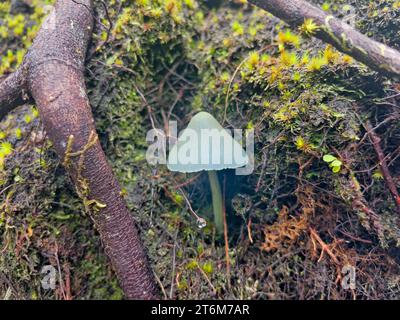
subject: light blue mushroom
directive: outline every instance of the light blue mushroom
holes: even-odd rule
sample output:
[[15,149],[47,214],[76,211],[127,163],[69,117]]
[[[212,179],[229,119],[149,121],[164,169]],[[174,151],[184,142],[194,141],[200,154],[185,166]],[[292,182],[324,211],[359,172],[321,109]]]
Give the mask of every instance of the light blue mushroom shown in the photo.
[[249,160],[247,155],[240,144],[234,139],[228,131],[224,129],[212,115],[206,112],[198,112],[191,120],[185,130],[183,130],[176,143],[171,149],[168,158],[167,167],[172,171],[188,173],[202,171],[207,171],[211,188],[213,204],[215,225],[218,235],[222,234],[224,229],[223,222],[224,217],[223,214],[224,210],[220,185],[216,171],[226,169],[233,169],[242,167],[248,164]]

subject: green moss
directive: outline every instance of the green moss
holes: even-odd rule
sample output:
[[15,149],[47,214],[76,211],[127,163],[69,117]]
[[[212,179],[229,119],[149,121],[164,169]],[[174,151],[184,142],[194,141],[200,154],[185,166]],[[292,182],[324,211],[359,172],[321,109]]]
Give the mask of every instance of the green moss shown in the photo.
[[[322,298],[331,290],[340,298],[348,294],[336,286],[336,268],[327,261],[316,263],[307,244],[308,236],[305,232],[290,252],[261,253],[264,226],[273,223],[283,206],[290,207],[294,216],[314,205],[310,224],[327,237],[336,225],[346,225],[350,216],[353,233],[361,239],[372,239],[377,246],[373,231],[364,229],[366,216],[354,204],[360,192],[381,218],[384,233],[379,235],[382,245],[391,246],[398,241],[392,199],[378,173],[374,171],[372,185],[367,170],[377,164],[371,146],[360,142],[365,132],[361,122],[371,116],[371,104],[385,96],[388,85],[371,72],[330,47],[311,40],[309,36],[315,29],[311,21],[306,22],[302,32],[291,30],[268,14],[245,5],[223,6],[211,11],[195,0],[147,1],[126,0],[119,13],[119,1],[109,1],[109,14],[114,26],[108,38],[105,30],[99,30],[92,41],[97,53],[88,66],[87,86],[101,142],[123,188],[123,194],[138,224],[154,270],[167,292],[172,292],[174,298],[211,298],[216,287],[217,298],[278,298],[299,297],[299,287],[306,297]],[[0,270],[17,285],[13,297],[38,299],[59,298],[55,293],[41,290],[41,266],[55,262],[48,258],[57,243],[63,275],[70,266],[73,295],[78,299],[120,299],[122,294],[91,221],[84,213],[84,207],[41,130],[37,109],[25,107],[0,123],[0,143],[9,143],[14,151],[1,159],[1,185],[0,236],[7,250],[0,258]],[[227,127],[255,129],[256,169],[251,176],[235,177],[224,171],[229,234],[231,281],[226,278],[225,244],[215,241],[210,206],[211,198],[206,177],[201,175],[182,188],[197,214],[209,221],[205,228],[199,229],[176,185],[186,182],[194,176],[171,174],[163,165],[152,167],[145,160],[147,131],[153,126],[165,129],[169,120],[178,120],[179,128],[183,127],[194,113],[201,110],[209,111]],[[7,3],[0,5],[0,21],[14,21],[14,28],[0,29],[0,35],[11,49],[1,52],[3,72],[14,70],[33,38],[43,14],[38,4],[34,2],[34,12],[23,19],[9,16]],[[362,259],[359,281],[379,287],[392,276]],[[311,286],[315,277],[299,283],[297,274],[325,277],[333,289]],[[358,246],[351,257],[369,253],[370,246]],[[97,10],[103,24],[109,24],[100,5]],[[374,290],[376,297],[389,297],[392,293]],[[338,4],[324,5],[325,10],[337,12]],[[0,298],[9,289],[0,281]],[[375,37],[387,37],[375,29],[370,29]],[[324,154],[336,157],[331,162],[324,161]],[[368,29],[367,15],[363,15],[364,28]],[[384,14],[394,14],[390,5]],[[19,127],[22,132],[18,140],[15,134]],[[357,295],[365,299],[365,293],[358,290]],[[382,258],[388,253],[377,249]],[[382,116],[377,110],[373,117]]]

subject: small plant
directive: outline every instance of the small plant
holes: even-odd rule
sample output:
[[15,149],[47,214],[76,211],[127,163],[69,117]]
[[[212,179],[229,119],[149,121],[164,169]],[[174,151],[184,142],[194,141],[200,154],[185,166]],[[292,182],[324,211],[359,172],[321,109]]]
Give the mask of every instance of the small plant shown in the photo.
[[324,2],[322,5],[322,10],[327,11],[329,11],[331,6],[328,2]]
[[234,21],[232,25],[232,29],[233,31],[236,36],[243,35],[244,33],[244,29],[242,25],[237,21]]
[[11,154],[13,150],[13,148],[10,142],[2,142],[0,145],[0,156],[7,156]]
[[311,58],[307,66],[308,71],[313,72],[318,71],[324,66],[327,64],[326,59],[325,61],[324,57],[318,56]]
[[323,161],[330,164],[329,165],[329,166],[332,170],[332,172],[336,173],[340,172],[341,168],[343,163],[336,157],[332,155],[328,154],[323,156]]
[[248,61],[248,68],[252,70],[260,61],[260,57],[258,52],[252,52],[249,54]]
[[286,32],[279,32],[278,37],[278,43],[282,45],[291,45],[297,48],[299,48],[301,42],[301,38],[296,34],[293,33],[289,30],[284,31]]
[[311,36],[315,34],[316,31],[318,31],[319,27],[314,21],[313,19],[305,19],[304,23],[299,27],[300,32],[305,35],[307,36]]

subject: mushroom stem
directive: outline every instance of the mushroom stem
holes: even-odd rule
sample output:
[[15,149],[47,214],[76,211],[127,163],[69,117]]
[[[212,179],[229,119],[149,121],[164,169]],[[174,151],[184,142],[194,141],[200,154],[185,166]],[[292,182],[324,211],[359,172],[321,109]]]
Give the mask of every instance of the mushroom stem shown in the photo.
[[223,214],[224,216],[223,204],[221,190],[218,178],[216,171],[212,170],[208,171],[207,170],[209,179],[211,189],[213,206],[215,227],[216,226],[217,235],[222,235],[224,230],[224,219]]

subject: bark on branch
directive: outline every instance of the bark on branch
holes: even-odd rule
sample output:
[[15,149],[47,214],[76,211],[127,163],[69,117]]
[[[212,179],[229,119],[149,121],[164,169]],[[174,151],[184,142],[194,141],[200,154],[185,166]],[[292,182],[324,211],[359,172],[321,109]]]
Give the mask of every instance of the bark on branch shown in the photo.
[[82,199],[100,234],[106,252],[110,258],[126,297],[130,299],[148,299],[157,298],[156,286],[133,219],[122,196],[120,187],[108,163],[98,139],[84,81],[84,67],[86,54],[93,30],[92,0],[58,0],[54,9],[44,22],[20,69],[0,83],[0,112],[5,113],[22,102],[25,94],[31,95],[37,105],[44,127],[58,154],[72,178],[78,194]]
[[25,68],[20,68],[15,72],[7,76],[0,77],[0,119],[2,118],[9,112],[16,107],[24,103],[28,103],[30,101],[30,97],[28,94],[27,82]]
[[248,2],[257,6],[271,13],[284,21],[293,27],[298,27],[302,25],[306,19],[312,19],[319,28],[315,31],[314,36],[334,46],[340,51],[345,53],[375,70],[390,76],[400,76],[400,52],[383,44],[371,39],[357,31],[349,25],[331,15],[303,0],[248,0]]

